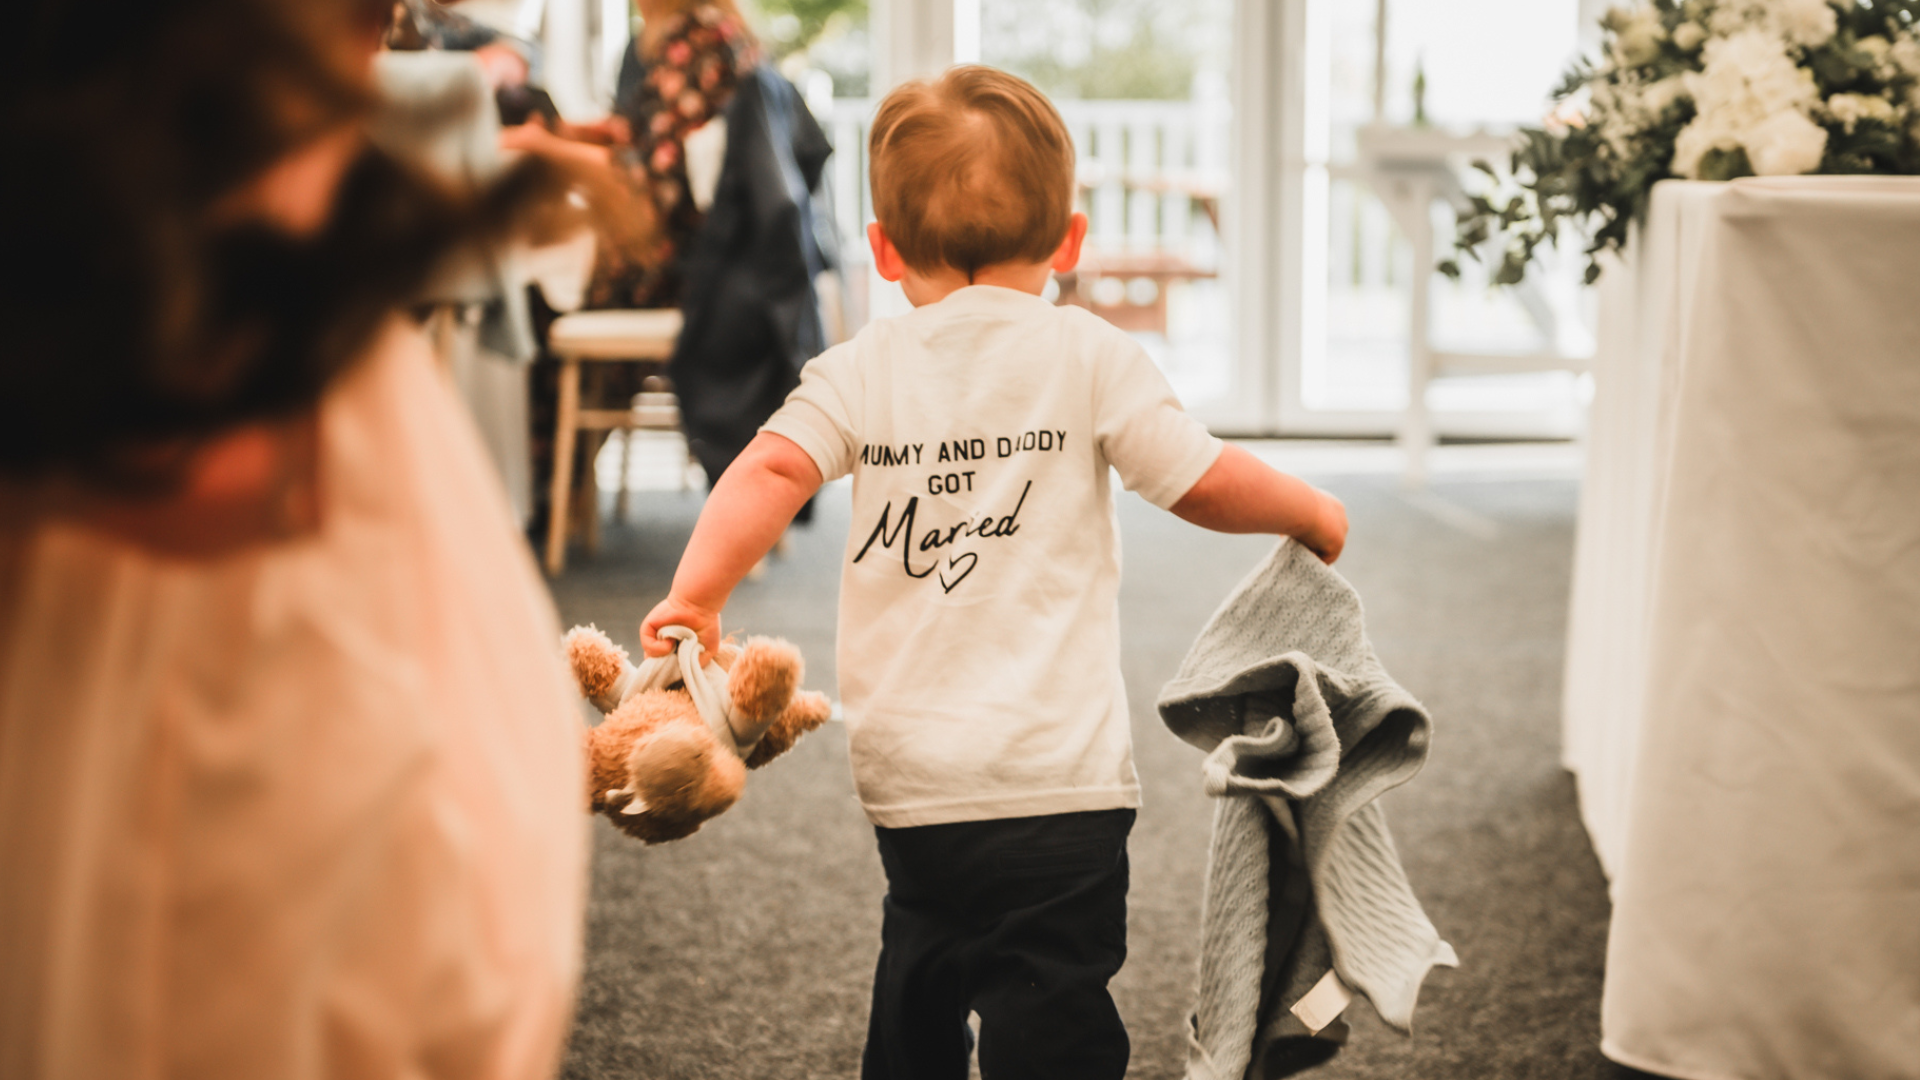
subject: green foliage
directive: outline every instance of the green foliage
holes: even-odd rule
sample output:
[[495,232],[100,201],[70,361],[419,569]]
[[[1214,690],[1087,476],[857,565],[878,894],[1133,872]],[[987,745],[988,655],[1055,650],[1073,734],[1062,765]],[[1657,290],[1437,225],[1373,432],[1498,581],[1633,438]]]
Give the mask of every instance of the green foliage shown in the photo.
[[1088,99],[1183,99],[1188,96],[1195,70],[1194,57],[1165,49],[1152,35],[1142,30],[1118,47],[1096,46],[1084,62],[1067,64],[1051,56],[1041,55],[1014,61],[1007,66],[1016,67],[1039,88],[1053,96]]
[[756,5],[763,14],[764,33],[780,56],[806,50],[819,41],[831,26],[862,23],[867,20],[869,13],[868,0],[757,0]]
[[1183,100],[1189,97],[1206,49],[1194,31],[1209,22],[1207,8],[1218,6],[1215,0],[985,0],[983,7],[983,46],[991,61],[1025,77],[1049,95],[1062,98]]
[[[1588,283],[1600,276],[1599,254],[1622,249],[1634,222],[1644,218],[1654,184],[1673,177],[1675,142],[1697,113],[1687,93],[1663,99],[1647,95],[1656,83],[1702,69],[1700,41],[1676,41],[1674,32],[1684,24],[1702,25],[1720,0],[1654,0],[1633,11],[1614,9],[1605,19],[1607,54],[1599,63],[1576,63],[1552,94],[1561,124],[1521,130],[1504,174],[1485,162],[1475,163],[1488,178],[1486,194],[1473,195],[1458,215],[1454,258],[1443,259],[1436,269],[1457,278],[1460,257],[1495,260],[1494,282],[1511,285],[1522,280],[1540,244],[1557,245],[1564,230],[1585,233]],[[1788,55],[1812,74],[1822,103],[1811,119],[1826,131],[1825,149],[1816,173],[1920,174],[1920,74],[1887,61],[1888,42],[1912,37],[1920,21],[1920,0],[1844,0],[1833,4],[1838,28],[1830,40],[1813,48],[1793,47]],[[1698,179],[1729,180],[1755,173],[1744,148],[1715,148],[1699,157]],[[1844,93],[1875,98],[1894,105],[1895,121],[1836,115],[1830,97]],[[1633,43],[1621,43],[1633,20],[1651,10],[1663,31],[1655,41],[1642,32]]]

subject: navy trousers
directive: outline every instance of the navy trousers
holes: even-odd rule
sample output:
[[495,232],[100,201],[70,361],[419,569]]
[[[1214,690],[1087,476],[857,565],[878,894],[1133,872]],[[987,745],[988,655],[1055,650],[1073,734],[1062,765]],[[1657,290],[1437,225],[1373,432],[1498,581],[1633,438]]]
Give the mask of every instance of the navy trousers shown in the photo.
[[1126,955],[1127,840],[1136,811],[1120,809],[893,829],[875,828],[888,886],[862,1080],[966,1080],[973,1039],[966,1015],[980,1015],[979,1058],[982,1080],[1121,1080],[1131,1045],[1107,987]]

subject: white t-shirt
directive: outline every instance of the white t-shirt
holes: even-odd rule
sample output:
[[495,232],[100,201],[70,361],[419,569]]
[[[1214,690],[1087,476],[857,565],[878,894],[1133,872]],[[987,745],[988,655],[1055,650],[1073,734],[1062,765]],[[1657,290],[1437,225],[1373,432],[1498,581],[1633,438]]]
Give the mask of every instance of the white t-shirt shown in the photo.
[[853,475],[853,511],[839,613],[839,680],[856,788],[873,823],[895,827],[1137,806],[1140,800],[1119,658],[1117,603],[1120,558],[1108,469],[1117,469],[1125,485],[1162,508],[1177,502],[1213,463],[1221,446],[1182,406],[1140,345],[1090,312],[996,286],[970,286],[897,319],[881,320],[807,364],[799,387],[763,429],[791,439],[810,455],[826,480]]

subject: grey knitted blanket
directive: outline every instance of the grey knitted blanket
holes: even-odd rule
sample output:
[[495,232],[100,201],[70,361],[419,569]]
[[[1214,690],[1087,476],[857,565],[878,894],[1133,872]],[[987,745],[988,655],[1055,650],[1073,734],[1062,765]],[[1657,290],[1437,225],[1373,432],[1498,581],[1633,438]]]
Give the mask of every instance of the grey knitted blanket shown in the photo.
[[1337,1020],[1315,1035],[1290,1010],[1331,969],[1395,1028],[1408,1030],[1420,983],[1431,966],[1458,964],[1412,893],[1376,797],[1417,774],[1426,757],[1432,721],[1422,706],[1384,672],[1365,634],[1360,599],[1344,579],[1296,543],[1285,541],[1237,587],[1206,625],[1157,703],[1163,720],[1179,737],[1204,750],[1203,785],[1217,803],[1205,901],[1199,992],[1188,1069],[1189,1080],[1259,1080],[1326,1059],[1345,1037],[1345,1024]]

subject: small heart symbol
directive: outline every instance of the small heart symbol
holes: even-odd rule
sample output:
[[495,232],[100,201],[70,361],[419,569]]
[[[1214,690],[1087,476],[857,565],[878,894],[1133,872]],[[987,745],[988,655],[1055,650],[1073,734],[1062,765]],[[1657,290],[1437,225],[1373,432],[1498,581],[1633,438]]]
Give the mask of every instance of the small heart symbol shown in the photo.
[[939,573],[939,581],[945,591],[950,593],[955,587],[971,573],[978,561],[978,555],[973,552],[967,552],[957,556],[948,557],[946,565]]

